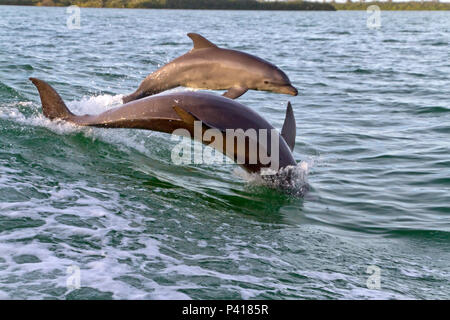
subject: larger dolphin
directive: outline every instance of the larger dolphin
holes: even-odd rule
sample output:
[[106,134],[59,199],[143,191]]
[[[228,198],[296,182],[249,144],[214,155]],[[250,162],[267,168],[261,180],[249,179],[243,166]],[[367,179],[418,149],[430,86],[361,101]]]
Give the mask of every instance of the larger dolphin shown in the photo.
[[187,34],[192,40],[194,46],[192,50],[170,62],[146,77],[135,92],[123,98],[124,103],[138,99],[180,86],[202,89],[223,90],[229,90],[223,95],[234,100],[250,89],[289,94],[295,96],[298,92],[284,72],[271,63],[255,56],[239,51],[220,48],[195,32]]
[[244,137],[244,149],[235,148],[228,150],[225,135],[220,136],[223,140],[221,144],[211,144],[211,140],[202,135],[198,140],[217,149],[234,160],[239,159],[245,159],[244,163],[238,163],[249,172],[260,173],[263,168],[273,168],[275,163],[277,169],[296,165],[292,152],[295,141],[295,121],[291,105],[289,103],[281,135],[263,118],[253,110],[233,100],[212,94],[199,92],[189,92],[161,94],[134,101],[104,112],[98,115],[74,115],[66,106],[59,94],[46,82],[35,78],[29,78],[39,91],[44,115],[50,119],[61,119],[82,126],[89,126],[109,128],[127,128],[144,129],[176,134],[175,129],[186,129],[195,139],[195,121],[200,121],[203,125],[202,130],[215,129],[222,134],[230,130],[242,129],[244,131],[251,129],[258,131],[265,129],[268,135],[265,139],[255,135],[258,150],[264,146],[270,155],[277,154],[277,158],[271,158],[271,162],[261,159],[259,151],[256,161],[251,162],[250,141]]

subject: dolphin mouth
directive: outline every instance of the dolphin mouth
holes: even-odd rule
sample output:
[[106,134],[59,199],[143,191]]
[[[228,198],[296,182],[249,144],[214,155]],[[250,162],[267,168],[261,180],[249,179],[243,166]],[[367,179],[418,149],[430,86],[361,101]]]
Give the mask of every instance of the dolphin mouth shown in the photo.
[[280,92],[294,96],[296,96],[298,95],[298,91],[294,86],[290,85],[282,86]]

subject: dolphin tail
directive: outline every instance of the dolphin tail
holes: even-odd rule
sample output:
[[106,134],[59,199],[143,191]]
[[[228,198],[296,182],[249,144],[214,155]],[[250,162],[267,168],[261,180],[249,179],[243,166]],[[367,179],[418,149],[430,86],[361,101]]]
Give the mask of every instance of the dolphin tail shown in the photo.
[[38,90],[40,97],[44,114],[46,118],[53,119],[66,119],[72,116],[74,116],[67,107],[64,102],[60,96],[49,84],[42,80],[35,78],[29,78]]

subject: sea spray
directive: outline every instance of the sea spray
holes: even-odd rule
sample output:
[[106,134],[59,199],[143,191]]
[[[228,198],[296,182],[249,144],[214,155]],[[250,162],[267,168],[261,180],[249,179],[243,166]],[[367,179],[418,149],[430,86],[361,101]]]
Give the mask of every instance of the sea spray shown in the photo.
[[259,186],[257,185],[265,186],[282,191],[290,195],[302,197],[309,191],[308,177],[309,171],[314,164],[314,160],[309,160],[307,161],[302,161],[295,166],[288,166],[279,170],[276,172],[269,172],[270,169],[263,171],[262,174],[254,173],[249,173],[242,170],[235,170],[235,174],[242,178],[252,185]]

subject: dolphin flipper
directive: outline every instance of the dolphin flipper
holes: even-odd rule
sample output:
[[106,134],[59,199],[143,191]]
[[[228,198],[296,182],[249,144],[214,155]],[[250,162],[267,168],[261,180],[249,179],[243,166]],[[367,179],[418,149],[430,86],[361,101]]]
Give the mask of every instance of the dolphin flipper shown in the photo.
[[285,120],[282,129],[281,135],[284,139],[292,151],[293,151],[295,145],[296,131],[296,123],[292,107],[290,102],[288,102]]
[[231,87],[228,91],[223,94],[223,96],[231,99],[235,99],[246,93],[248,90],[249,89],[245,87],[241,87],[235,86],[237,87]]
[[225,133],[224,129],[217,128],[216,126],[211,125],[207,122],[201,119],[194,115],[190,112],[176,105],[172,107],[174,110],[181,119],[184,122],[189,125],[194,126],[194,122],[197,121],[201,121],[202,123],[202,129],[204,130],[211,129],[215,129],[221,132]]
[[178,106],[174,105],[173,108],[174,110],[181,119],[184,122],[189,125],[190,125],[194,126],[194,122],[198,120],[197,118],[193,116],[193,115],[182,108]]
[[137,91],[122,98],[122,102],[125,104],[132,101],[137,100],[141,98],[145,97],[153,94],[147,94],[143,93],[138,90]]

